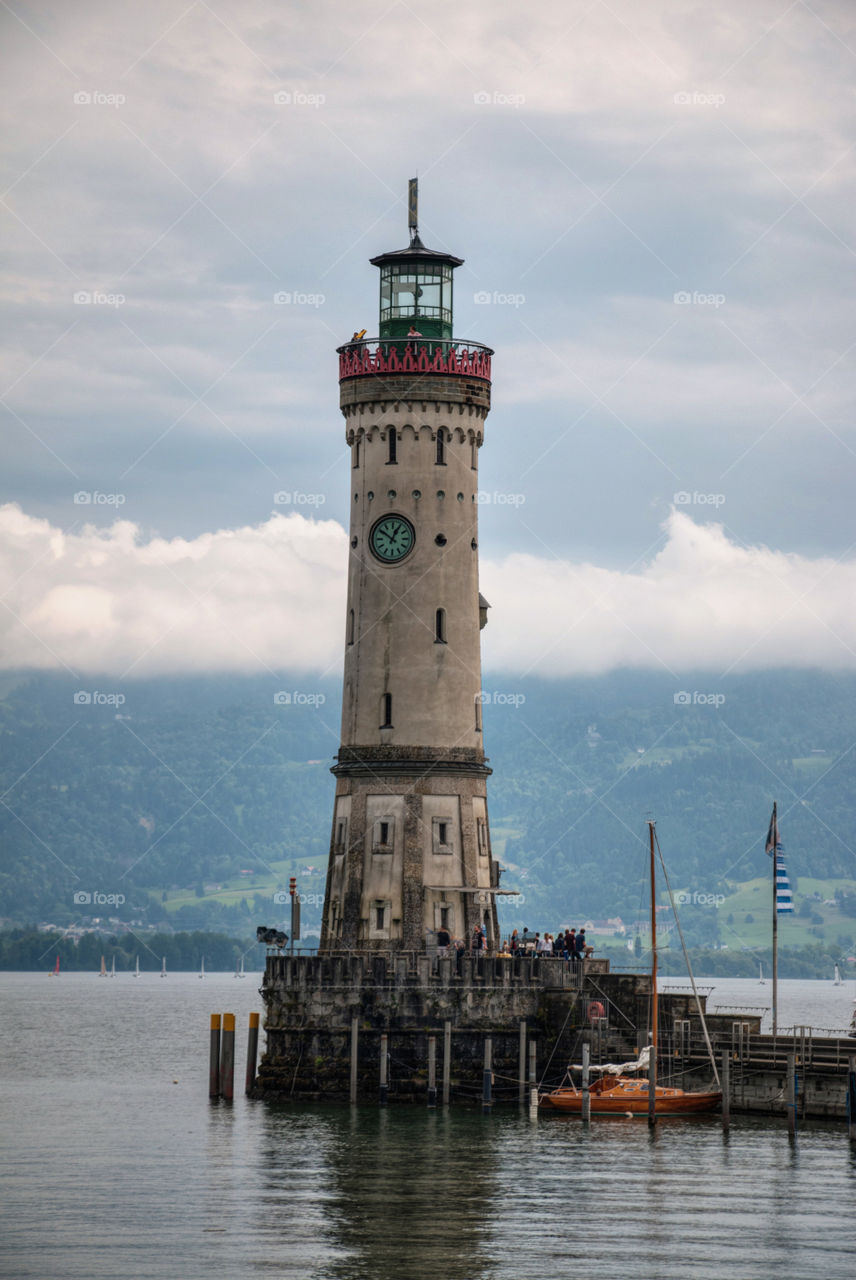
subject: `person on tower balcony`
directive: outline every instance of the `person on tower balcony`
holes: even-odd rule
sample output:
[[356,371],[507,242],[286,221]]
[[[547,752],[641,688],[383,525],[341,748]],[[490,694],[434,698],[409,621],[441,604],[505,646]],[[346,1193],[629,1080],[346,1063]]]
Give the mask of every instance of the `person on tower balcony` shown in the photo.
[[419,331],[415,327],[411,322],[408,332],[406,336],[409,338],[420,338],[424,335]]

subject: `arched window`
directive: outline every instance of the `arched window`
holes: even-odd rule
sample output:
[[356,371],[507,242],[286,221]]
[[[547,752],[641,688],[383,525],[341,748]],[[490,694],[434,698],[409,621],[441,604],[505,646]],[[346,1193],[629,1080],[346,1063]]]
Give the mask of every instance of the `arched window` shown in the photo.
[[443,644],[447,643],[446,628],[446,611],[442,608],[437,608],[435,615],[435,643]]
[[354,610],[350,609],[348,614],[347,637],[347,644],[351,646],[354,642],[355,622]]
[[392,695],[389,693],[384,693],[382,697],[381,706],[381,728],[392,728]]
[[474,436],[471,441],[471,469],[477,470],[477,454],[478,444]]
[[387,434],[388,442],[388,464],[397,464],[397,436],[394,429],[389,429]]
[[446,465],[445,448],[445,440],[442,428],[439,428],[437,433],[436,442],[436,465]]

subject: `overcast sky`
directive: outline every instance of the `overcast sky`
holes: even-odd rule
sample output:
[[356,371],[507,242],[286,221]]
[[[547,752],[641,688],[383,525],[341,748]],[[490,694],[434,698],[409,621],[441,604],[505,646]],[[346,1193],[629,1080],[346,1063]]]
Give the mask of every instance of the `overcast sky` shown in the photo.
[[793,663],[856,666],[854,353],[856,8],[845,0],[736,3],[473,0],[466,4],[129,0],[11,0],[0,8],[3,53],[5,302],[0,406],[5,452],[0,539],[5,664],[135,673],[195,669],[325,668],[338,661],[343,629],[349,479],[334,348],[359,327],[377,332],[377,274],[368,257],[406,244],[406,180],[419,173],[422,240],[467,259],[456,278],[456,333],[495,347],[493,401],[480,462],[482,582],[493,608],[484,639],[487,666],[546,675],[630,665],[732,669]]

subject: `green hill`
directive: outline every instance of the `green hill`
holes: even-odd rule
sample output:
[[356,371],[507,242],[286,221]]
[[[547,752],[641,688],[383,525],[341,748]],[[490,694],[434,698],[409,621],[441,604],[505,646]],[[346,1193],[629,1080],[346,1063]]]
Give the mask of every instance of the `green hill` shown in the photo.
[[[646,917],[646,817],[654,816],[674,887],[687,897],[681,915],[691,943],[739,948],[764,946],[770,935],[764,834],[775,797],[799,912],[782,926],[796,945],[813,942],[851,948],[856,924],[851,747],[856,738],[856,675],[774,672],[724,678],[700,673],[675,679],[655,673],[623,671],[601,678],[546,681],[485,677],[484,736],[493,769],[488,795],[495,852],[506,869],[502,884],[521,893],[502,907],[503,925],[551,929],[583,919],[620,916],[628,925]],[[124,682],[39,675],[7,677],[0,691],[0,749],[3,919],[8,925],[47,920],[63,928],[106,917],[140,928],[213,929],[241,936],[256,923],[283,924],[287,908],[275,899],[297,875],[307,929],[319,921],[334,788],[328,769],[338,745],[340,688],[336,681],[278,677],[199,677]],[[81,682],[91,701],[74,701]]]

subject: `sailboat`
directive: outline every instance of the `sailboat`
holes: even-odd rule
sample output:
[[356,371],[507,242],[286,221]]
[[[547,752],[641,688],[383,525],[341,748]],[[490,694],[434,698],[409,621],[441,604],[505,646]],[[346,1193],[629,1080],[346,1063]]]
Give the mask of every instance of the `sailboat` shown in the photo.
[[199,975],[199,978],[205,978],[204,955],[201,959],[201,966]]
[[60,959],[59,955],[57,955],[54,969],[48,972],[48,976],[60,976]]
[[237,963],[236,967],[235,978],[243,978],[246,976],[244,970],[244,957],[241,955],[239,963],[239,968]]
[[765,984],[765,981],[763,973],[763,964],[759,960],[759,984]]
[[162,967],[160,975],[161,978],[167,978],[166,964],[166,960],[164,956],[162,959]]
[[[658,1042],[658,1014],[654,821],[649,821],[650,849],[652,962],[651,976],[652,986],[651,1006],[652,1014],[651,1044],[642,1051],[634,1062],[603,1065],[589,1068],[602,1074],[588,1087],[591,1115],[633,1115],[678,1116],[715,1110],[723,1100],[721,1090],[691,1091],[656,1084],[656,1062]],[[575,1084],[569,1067],[566,1084],[541,1095],[539,1100],[541,1108],[581,1115],[583,1108],[583,1089]],[[625,1074],[637,1071],[650,1071],[652,1054],[654,1083],[647,1077]],[[718,1084],[718,1073],[711,1053],[713,1069]],[[651,1100],[652,1087],[654,1095],[653,1110]]]
[[115,959],[115,955],[113,955],[111,963],[111,969],[110,976],[114,978],[116,976]]
[[133,977],[137,978],[140,976],[139,957],[137,954],[136,961],[135,971]]
[[841,979],[839,967],[837,964],[834,967],[834,976],[833,981],[834,985],[841,985]]
[[102,953],[101,958],[100,966],[100,970],[99,977],[107,977],[106,964],[104,955]]

